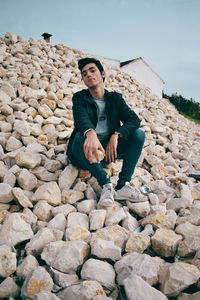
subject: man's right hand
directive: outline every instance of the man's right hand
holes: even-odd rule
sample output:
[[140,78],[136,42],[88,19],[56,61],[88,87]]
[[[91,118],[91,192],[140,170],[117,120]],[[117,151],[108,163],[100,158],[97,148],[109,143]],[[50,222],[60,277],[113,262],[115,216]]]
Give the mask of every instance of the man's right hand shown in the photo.
[[100,142],[97,136],[95,131],[93,130],[91,130],[86,133],[86,138],[84,144],[84,151],[85,157],[90,161],[88,162],[93,163],[93,154],[96,158],[97,163],[100,163],[100,158],[98,152],[99,149],[103,154],[104,157],[105,155],[105,151]]

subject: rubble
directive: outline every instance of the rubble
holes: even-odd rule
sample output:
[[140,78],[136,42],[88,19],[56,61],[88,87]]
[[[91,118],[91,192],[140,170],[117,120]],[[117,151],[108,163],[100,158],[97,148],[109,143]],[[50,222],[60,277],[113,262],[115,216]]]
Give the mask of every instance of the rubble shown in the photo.
[[[141,119],[141,129],[145,131],[146,138],[143,150],[131,182],[139,190],[142,186],[145,202],[135,203],[128,201],[115,201],[114,206],[106,209],[98,208],[98,200],[102,190],[88,171],[78,169],[69,162],[66,153],[68,140],[73,129],[72,97],[75,92],[84,88],[76,61],[89,55],[78,49],[72,49],[62,44],[50,44],[41,39],[35,42],[32,38],[25,40],[11,33],[6,33],[4,37],[0,37],[0,202],[0,298],[47,300],[88,299],[98,300],[111,299],[146,299],[146,295],[151,299],[198,299],[200,282],[200,183],[186,175],[200,173],[200,126],[180,115],[167,99],[160,99],[151,93],[150,89],[140,84],[132,77],[109,65],[104,65],[106,73],[105,88],[122,93],[125,100]],[[115,186],[122,163],[120,160],[107,165],[105,169]]]

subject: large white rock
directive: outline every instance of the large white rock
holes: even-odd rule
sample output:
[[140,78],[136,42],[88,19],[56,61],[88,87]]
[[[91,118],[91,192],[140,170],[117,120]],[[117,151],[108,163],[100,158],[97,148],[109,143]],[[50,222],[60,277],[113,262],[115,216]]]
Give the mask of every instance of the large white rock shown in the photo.
[[53,287],[53,281],[49,274],[45,269],[45,268],[40,266],[36,268],[31,272],[29,274],[26,278],[23,284],[21,291],[21,295],[23,298],[27,297],[33,299],[34,295],[42,291],[51,291]]
[[41,158],[39,154],[30,152],[20,152],[16,154],[15,159],[17,165],[20,166],[28,168],[34,168],[40,164],[41,160]]
[[47,182],[49,183],[45,183],[38,188],[34,194],[32,198],[33,201],[45,200],[51,205],[55,206],[61,203],[61,192],[59,187],[56,182]]
[[151,285],[158,283],[158,276],[160,267],[164,262],[161,258],[157,257],[152,257],[146,254],[140,254],[136,252],[133,252],[123,257],[122,258],[122,259],[115,263],[114,267],[117,274],[117,280],[119,284],[123,284],[123,281],[132,274],[138,275],[138,276],[142,277],[145,281]]
[[16,257],[16,253],[13,253],[10,246],[5,245],[1,245],[0,248],[0,276],[3,277],[7,277],[14,273],[16,270],[16,266],[17,262]]
[[137,300],[135,299],[142,300],[147,300],[145,299],[152,300],[167,300],[167,297],[159,291],[156,289],[152,287],[144,280],[139,276],[137,275],[132,274],[132,275],[126,278],[123,282],[123,284],[127,298],[129,300]]
[[27,253],[32,255],[36,254],[40,254],[46,245],[47,245],[51,242],[58,241],[56,240],[61,240],[63,236],[63,232],[59,230],[47,228],[42,228],[31,238],[30,242],[27,243],[25,249]]
[[14,197],[12,191],[12,189],[10,185],[6,183],[0,183],[0,203],[8,203],[12,201]]
[[84,263],[81,272],[81,277],[82,279],[91,280],[95,280],[99,282],[102,285],[108,288],[114,288],[115,284],[115,272],[113,266],[108,263],[100,260],[94,259],[91,258]]
[[30,255],[27,255],[23,260],[21,264],[19,265],[18,266],[16,272],[18,277],[24,279],[26,278],[29,273],[37,267],[39,266],[39,264],[37,260],[34,256]]
[[75,167],[71,165],[68,165],[63,171],[60,175],[58,181],[59,186],[62,191],[65,188],[71,188],[71,187],[73,184],[78,175],[78,169]]
[[101,239],[96,239],[91,245],[91,253],[99,258],[105,259],[109,259],[114,260],[112,261],[119,260],[121,257],[121,249],[120,247],[115,245],[113,241],[109,241]]
[[31,191],[32,190],[36,187],[37,183],[37,179],[32,173],[27,170],[28,169],[23,168],[20,172],[17,178],[18,183],[23,189]]
[[19,213],[12,213],[6,218],[0,230],[0,239],[14,246],[24,241],[28,240],[33,236],[33,232],[30,225],[25,221],[24,222],[24,218],[25,214]]
[[18,297],[16,296],[18,296],[20,292],[20,288],[16,283],[13,278],[9,277],[6,278],[6,279],[1,282],[0,287],[0,297],[1,299],[8,298],[9,296],[9,299],[15,299],[10,297]]
[[89,247],[87,243],[79,240],[80,241],[74,241],[66,242],[62,241],[52,242],[48,244],[47,245],[44,249],[41,255],[42,259],[46,261],[47,264],[51,266],[57,270],[65,273],[69,273],[77,270],[78,266],[82,265],[89,253]]
[[60,293],[59,294],[60,299],[63,300],[69,299],[72,300],[87,300],[94,299],[98,300],[98,299],[95,298],[99,296],[97,295],[100,295],[100,299],[99,300],[110,299],[111,298],[107,298],[102,286],[101,285],[98,281],[92,280],[86,280],[78,284],[76,284],[66,288],[65,290]]
[[106,214],[106,210],[102,209],[97,209],[99,210],[92,210],[89,215],[90,225],[90,230],[96,230],[102,228],[104,225]]

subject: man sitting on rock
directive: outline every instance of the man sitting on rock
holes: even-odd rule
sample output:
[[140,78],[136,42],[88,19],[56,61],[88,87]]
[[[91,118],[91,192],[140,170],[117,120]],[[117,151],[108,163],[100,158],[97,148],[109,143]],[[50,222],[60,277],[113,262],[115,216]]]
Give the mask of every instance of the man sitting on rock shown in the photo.
[[[84,89],[74,94],[72,101],[73,103],[74,129],[70,138],[67,151],[68,157],[74,165],[82,169],[89,170],[91,174],[95,177],[102,188],[102,191],[99,202],[99,207],[104,207],[113,206],[114,198],[117,200],[126,200],[143,201],[142,195],[133,187],[129,183],[142,150],[145,138],[145,134],[142,130],[138,129],[140,125],[140,120],[134,111],[129,108],[120,94],[116,92],[110,92],[104,88],[105,71],[99,60],[92,58],[84,58],[77,62],[84,82],[88,89]],[[123,164],[115,190],[103,167],[116,159],[123,159]]]

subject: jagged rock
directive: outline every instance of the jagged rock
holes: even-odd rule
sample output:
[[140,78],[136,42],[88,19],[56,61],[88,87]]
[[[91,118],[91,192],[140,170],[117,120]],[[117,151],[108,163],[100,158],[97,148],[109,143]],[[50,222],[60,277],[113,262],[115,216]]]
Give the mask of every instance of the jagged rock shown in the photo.
[[6,183],[0,183],[0,203],[8,203],[12,201],[14,197],[12,191],[12,189],[10,185]]
[[32,198],[33,201],[45,200],[51,205],[55,206],[61,203],[61,192],[56,182],[48,182],[50,183],[45,183],[38,188],[34,194]]
[[143,300],[147,299],[147,294],[148,296],[148,300],[167,300],[167,297],[159,291],[156,289],[152,287],[144,280],[139,276],[137,275],[131,274],[130,276],[126,278],[123,282],[123,284],[127,298],[129,300],[133,300],[138,299]]
[[106,210],[100,209],[98,210],[92,210],[89,215],[90,226],[90,230],[96,230],[102,228],[104,224],[106,216]]
[[47,264],[51,266],[57,270],[65,273],[69,273],[77,270],[78,266],[82,265],[89,253],[89,247],[87,243],[83,241],[79,240],[75,241],[72,241],[68,242],[60,241],[48,243],[46,247],[44,249],[41,255],[42,259],[46,261]]
[[176,263],[166,265],[160,274],[160,278],[159,280],[161,283],[161,290],[165,295],[169,297],[173,296],[177,296],[180,292],[189,286],[195,283],[196,283],[200,276],[200,272],[196,266],[182,262],[174,262]]
[[33,299],[35,294],[42,291],[51,291],[53,287],[53,281],[48,272],[42,267],[40,266],[36,268],[31,272],[29,274],[26,278],[23,284],[21,291],[21,296],[24,297],[28,297],[32,299]]
[[16,265],[17,261],[16,258],[16,254],[12,252],[12,248],[6,245],[1,245],[0,248],[0,276],[3,277],[7,277],[14,273],[16,270]]
[[126,215],[122,207],[117,206],[119,205],[115,205],[111,207],[109,207],[107,208],[107,212],[105,220],[105,225],[108,226],[116,225],[117,224],[124,219],[125,219]]
[[63,204],[65,205],[60,205],[56,207],[52,207],[52,215],[54,216],[60,213],[62,213],[66,218],[71,212],[75,212],[76,210],[77,209],[73,206],[69,204]]
[[71,285],[76,284],[79,280],[79,279],[76,273],[70,272],[70,274],[67,274],[56,270],[52,268],[51,269],[51,273],[53,277],[54,281],[57,285],[62,287],[65,288]]
[[74,190],[72,189],[64,188],[62,191],[62,203],[74,204],[75,203],[80,200],[84,198],[84,196],[83,192]]
[[60,175],[58,181],[59,186],[62,191],[65,188],[71,188],[71,187],[73,184],[78,175],[78,169],[72,166],[73,165],[68,165],[63,171]]
[[135,230],[135,229],[139,227],[139,224],[136,218],[135,218],[128,212],[128,208],[125,207],[124,209],[126,216],[126,217],[122,222],[122,227],[126,228],[127,230],[131,232]]
[[30,191],[34,189],[37,185],[37,179],[31,172],[26,169],[22,169],[19,174],[17,178],[18,183],[22,188],[26,190],[30,190]]
[[162,256],[167,257],[174,256],[176,252],[177,248],[179,244],[182,240],[182,236],[175,233],[174,232],[174,231],[166,229],[157,229],[154,235],[151,240],[152,240],[152,246],[155,252],[161,255]]
[[46,291],[42,291],[34,295],[33,300],[58,300],[61,298],[59,298],[54,294],[50,292]]
[[84,263],[81,272],[81,277],[82,279],[91,280],[95,280],[99,282],[102,285],[108,288],[114,288],[115,284],[115,275],[114,268],[109,263],[95,259],[90,258]]
[[[84,300],[82,299],[86,300],[95,299],[95,296],[101,295],[102,296],[106,296],[106,295],[101,285],[98,281],[92,280],[86,280],[80,283],[69,287],[64,290],[63,292],[59,293],[59,296],[61,300],[69,299],[72,300],[78,300],[76,299]],[[107,297],[105,298],[106,300],[107,298]]]
[[11,136],[8,140],[6,144],[6,150],[9,151],[13,151],[20,148],[21,146],[22,148],[22,143],[17,139],[15,137]]
[[92,243],[97,239],[99,238],[110,241],[110,240],[114,242],[114,244],[118,246],[122,249],[124,249],[126,241],[127,241],[128,237],[128,231],[124,228],[118,225],[115,225],[106,227],[103,228],[98,230],[92,234],[91,243]]
[[42,228],[31,238],[30,242],[27,243],[25,249],[27,253],[32,255],[39,254],[41,253],[45,246],[51,242],[57,241],[63,238],[63,232],[59,230],[55,229],[46,228]]
[[3,183],[9,184],[12,188],[15,186],[16,181],[16,177],[12,172],[8,171],[7,171],[4,176],[3,181]]
[[16,154],[15,159],[17,165],[23,167],[30,168],[34,168],[40,164],[41,160],[41,158],[39,154],[30,152],[18,152],[20,153]]
[[145,217],[149,215],[150,211],[150,206],[148,201],[143,202],[139,203],[132,203],[134,202],[127,201],[127,205],[129,209],[137,214],[141,217]]
[[97,204],[95,200],[91,199],[90,200],[86,200],[80,201],[77,205],[77,210],[81,213],[89,214],[93,209],[96,209]]
[[160,267],[164,262],[161,258],[157,257],[152,257],[146,254],[141,254],[134,252],[133,252],[123,257],[122,258],[122,259],[115,263],[114,267],[117,274],[117,280],[120,285],[123,284],[124,279],[128,277],[133,274],[137,275],[141,277],[148,283],[151,285],[156,284],[158,281],[158,274]]
[[26,196],[21,188],[13,188],[12,191],[14,196],[20,204],[20,205],[24,207],[28,207],[32,208],[33,206],[30,200]]
[[49,222],[47,227],[53,229],[57,229],[64,232],[66,227],[66,222],[67,224],[66,220],[65,215],[61,213],[58,213],[54,218],[49,221],[51,222]]
[[200,297],[200,291],[192,294],[182,293],[182,294],[178,296],[178,300],[198,300]]
[[99,258],[105,259],[109,259],[114,260],[112,261],[119,260],[121,257],[121,248],[115,245],[113,241],[108,241],[100,239],[96,239],[91,245],[91,253]]
[[33,231],[32,231],[31,227],[24,219],[25,214],[19,213],[13,213],[9,215],[8,215],[0,229],[0,240],[2,240],[14,246],[23,241],[29,240],[33,235]]
[[39,266],[39,264],[35,257],[31,255],[27,255],[22,262],[17,268],[16,272],[18,277],[21,278],[25,279],[31,271],[35,269],[35,268]]
[[6,279],[1,282],[0,287],[0,295],[1,299],[11,297],[17,297],[20,293],[20,289],[19,287],[11,277],[7,277]]
[[46,200],[41,200],[39,201],[38,201],[36,205],[34,207],[33,212],[38,219],[42,221],[48,222],[51,219],[52,215],[52,206],[48,204]]
[[126,244],[126,248],[125,249],[127,253],[134,252],[142,253],[150,246],[151,242],[151,241],[150,237],[140,233],[136,234],[138,233],[131,232],[128,240]]

